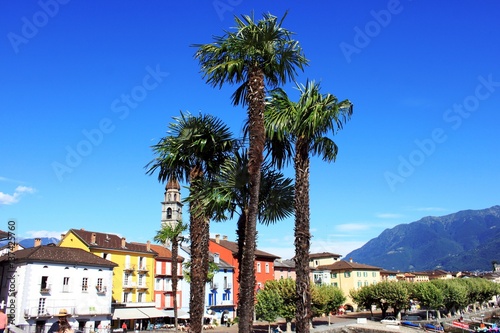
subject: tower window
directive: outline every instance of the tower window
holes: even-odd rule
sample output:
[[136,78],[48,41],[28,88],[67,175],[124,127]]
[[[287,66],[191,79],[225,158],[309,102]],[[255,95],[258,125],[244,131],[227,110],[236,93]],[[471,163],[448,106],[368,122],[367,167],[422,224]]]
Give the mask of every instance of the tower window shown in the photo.
[[170,219],[172,218],[172,210],[173,209],[169,208],[167,210],[167,218]]

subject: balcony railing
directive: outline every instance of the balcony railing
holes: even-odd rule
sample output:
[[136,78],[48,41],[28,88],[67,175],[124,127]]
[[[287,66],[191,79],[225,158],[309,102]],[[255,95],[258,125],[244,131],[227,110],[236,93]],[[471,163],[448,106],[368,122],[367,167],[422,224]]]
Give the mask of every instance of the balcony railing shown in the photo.
[[126,289],[136,288],[136,286],[135,282],[130,282],[130,281],[128,282],[124,282],[123,284],[123,288]]
[[232,284],[230,283],[225,283],[224,285],[224,289],[231,289],[232,288]]
[[107,290],[107,287],[105,286],[96,286],[97,295],[98,294],[105,294]]
[[124,271],[134,271],[135,269],[135,265],[126,264],[124,267]]
[[44,285],[46,286],[41,286],[40,291],[40,293],[46,294],[51,292],[51,285]]
[[218,283],[214,282],[210,282],[210,289],[218,289]]
[[139,283],[137,286],[138,289],[148,289],[148,283],[144,282],[143,283]]
[[139,269],[136,269],[140,272],[148,272],[149,270],[147,266],[145,265],[143,265],[137,268]]

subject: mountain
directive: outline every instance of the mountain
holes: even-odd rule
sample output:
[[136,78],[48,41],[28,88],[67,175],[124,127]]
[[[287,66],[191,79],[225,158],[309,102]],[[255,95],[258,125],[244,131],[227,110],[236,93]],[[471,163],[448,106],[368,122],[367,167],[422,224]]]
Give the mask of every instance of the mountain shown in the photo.
[[423,271],[437,269],[443,269],[449,271],[492,271],[492,261],[500,262],[500,205],[480,210],[466,210],[440,217],[429,216],[408,224],[401,224],[389,229],[384,230],[379,236],[369,241],[362,247],[347,254],[344,258],[352,258],[355,262],[371,265],[389,270],[410,271]]
[[[20,240],[18,238],[18,243],[24,248],[29,248],[34,247],[35,242],[35,238],[28,238]],[[59,243],[60,239],[52,237],[41,237],[41,244],[43,245],[47,245],[51,243],[53,243],[57,245]],[[0,242],[0,247],[5,245],[9,242],[7,241],[4,241]]]

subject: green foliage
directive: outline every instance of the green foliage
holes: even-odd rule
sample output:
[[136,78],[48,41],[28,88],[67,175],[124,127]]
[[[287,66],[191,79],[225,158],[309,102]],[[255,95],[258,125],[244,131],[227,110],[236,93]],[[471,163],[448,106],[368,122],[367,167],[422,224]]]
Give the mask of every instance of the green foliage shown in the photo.
[[[211,282],[214,276],[219,270],[218,265],[213,262],[209,262],[208,273],[206,279],[206,283]],[[190,271],[191,263],[190,261],[183,263],[183,275],[186,282],[190,283],[191,281],[191,275]]]
[[278,290],[270,288],[265,288],[260,290],[257,294],[256,298],[257,302],[255,308],[257,318],[271,323],[275,321],[281,313],[281,309],[283,305],[283,300]]
[[443,295],[442,291],[438,288],[434,284],[426,282],[416,283],[411,284],[410,291],[410,296],[411,298],[420,302],[421,306],[430,309],[439,309],[443,304]]
[[276,290],[280,296],[283,301],[280,311],[280,316],[284,318],[287,322],[291,322],[291,320],[295,317],[296,309],[296,285],[294,280],[287,278],[289,279],[271,280],[267,281],[264,286],[264,289]]
[[345,302],[346,298],[341,290],[337,287],[330,285],[312,285],[311,298],[312,304],[311,309],[316,317],[323,314],[328,314],[335,311]]

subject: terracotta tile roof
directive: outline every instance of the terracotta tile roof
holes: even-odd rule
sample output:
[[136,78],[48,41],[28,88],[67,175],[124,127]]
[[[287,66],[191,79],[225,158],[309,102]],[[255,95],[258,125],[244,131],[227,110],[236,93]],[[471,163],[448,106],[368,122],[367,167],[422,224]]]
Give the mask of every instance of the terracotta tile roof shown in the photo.
[[330,270],[334,271],[335,270],[339,271],[344,270],[381,270],[381,268],[364,264],[362,264],[354,262],[342,260],[341,260],[329,265],[324,265],[316,267],[316,270]]
[[[233,253],[233,256],[236,256],[238,251],[238,246],[236,242],[230,241],[223,239],[219,239],[217,242],[216,239],[209,239],[215,243],[217,243],[221,246],[229,250]],[[280,257],[257,249],[256,248],[255,253],[256,258],[263,258],[276,259],[280,259]]]
[[341,255],[328,252],[323,252],[319,253],[311,253],[309,256],[310,259],[314,259],[329,258],[338,258],[342,257]]
[[290,259],[282,260],[279,259],[274,261],[274,267],[277,268],[295,268],[295,261]]
[[[172,259],[172,252],[167,248],[166,248],[163,246],[155,244],[151,244],[151,249],[157,253],[158,253],[157,259]],[[180,261],[184,261],[184,259],[182,256],[178,255],[177,260]]]
[[[19,250],[10,255],[15,257],[14,262],[24,262],[28,261],[33,262],[42,262],[53,263],[86,265],[93,266],[108,267],[110,268],[118,266],[117,264],[97,256],[84,250],[76,248],[62,247],[51,245],[47,245],[43,246],[40,246]],[[0,256],[0,263],[9,260],[8,255]]]
[[[147,251],[147,244],[125,242],[125,247],[122,247],[122,238],[117,235],[109,233],[102,233],[90,231],[87,231],[83,229],[70,229],[68,233],[72,232],[74,234],[90,248],[99,249],[105,249],[136,252],[143,253],[147,253],[156,255],[157,253],[152,250]],[[95,241],[96,242],[92,243],[92,234],[95,234]]]

